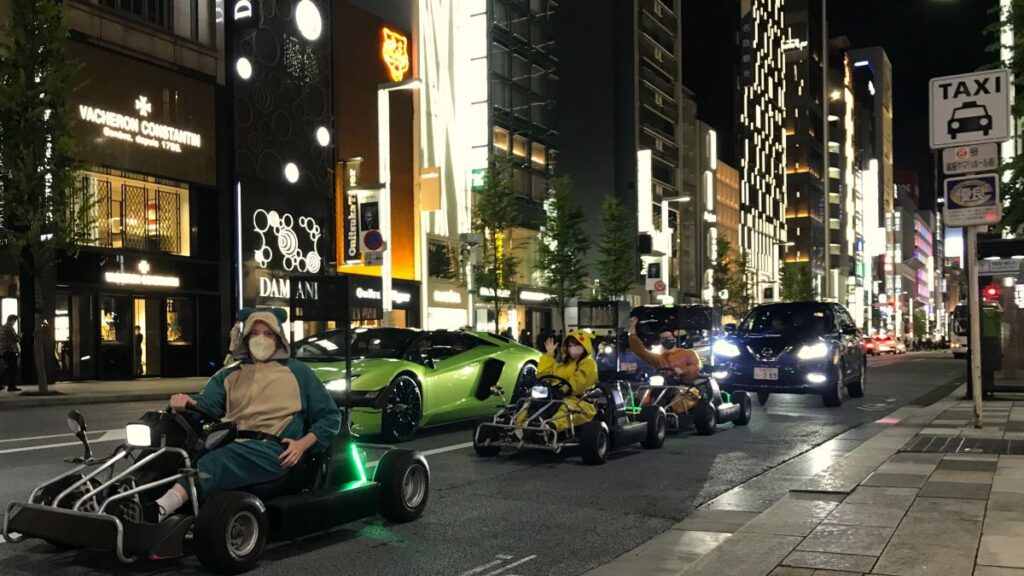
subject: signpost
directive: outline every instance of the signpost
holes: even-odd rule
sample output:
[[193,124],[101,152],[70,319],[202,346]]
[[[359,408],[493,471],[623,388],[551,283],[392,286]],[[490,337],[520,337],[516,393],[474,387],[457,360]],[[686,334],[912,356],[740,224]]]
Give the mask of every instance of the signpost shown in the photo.
[[998,259],[996,260],[982,260],[978,262],[978,275],[985,276],[1016,277],[1020,275],[1022,260],[1012,259]]
[[974,401],[974,426],[981,429],[983,415],[981,377],[980,297],[978,283],[979,268],[977,238],[978,227],[999,223],[1002,216],[1002,206],[999,196],[1000,176],[994,172],[978,174],[981,170],[992,171],[998,166],[998,144],[1009,139],[1011,123],[1010,78],[1008,69],[993,70],[931,79],[929,86],[930,142],[931,149],[942,149],[943,169],[946,175],[969,174],[961,177],[947,178],[944,183],[944,220],[947,226],[964,227],[968,273],[970,333],[970,388]]

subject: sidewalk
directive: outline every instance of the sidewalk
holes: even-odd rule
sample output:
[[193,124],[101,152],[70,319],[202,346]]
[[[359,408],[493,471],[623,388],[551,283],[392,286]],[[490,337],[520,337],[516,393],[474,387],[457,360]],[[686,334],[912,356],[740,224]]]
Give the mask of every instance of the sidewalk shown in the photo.
[[21,385],[22,392],[8,392],[0,390],[0,411],[32,407],[62,405],[78,405],[119,402],[148,401],[167,399],[171,394],[179,392],[190,393],[198,392],[208,380],[205,376],[194,378],[170,378],[140,379],[124,381],[91,381],[63,382],[49,385],[50,390],[60,394],[51,396],[33,396],[25,393],[36,393],[39,389],[33,385]]
[[1000,400],[986,400],[983,430],[971,427],[972,402],[963,400],[964,386],[946,398],[928,407],[903,407],[883,419],[857,427],[705,504],[674,528],[588,574],[594,576],[632,573],[697,576],[851,576],[874,573],[895,576],[1024,576],[1024,395],[999,395]]

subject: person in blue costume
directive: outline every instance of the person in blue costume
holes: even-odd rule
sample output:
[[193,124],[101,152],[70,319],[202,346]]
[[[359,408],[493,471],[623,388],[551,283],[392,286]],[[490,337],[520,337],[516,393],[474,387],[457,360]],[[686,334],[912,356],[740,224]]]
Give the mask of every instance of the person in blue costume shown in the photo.
[[[234,341],[232,355],[239,361],[224,368],[212,377],[199,395],[174,394],[170,400],[171,409],[178,411],[194,409],[208,416],[236,423],[239,430],[256,431],[274,435],[283,439],[283,445],[268,441],[240,440],[201,456],[196,465],[199,472],[196,482],[199,499],[205,500],[217,493],[274,480],[283,476],[309,451],[318,452],[328,448],[343,424],[340,413],[324,385],[308,367],[290,357],[288,340],[281,325],[287,318],[286,310],[278,308],[242,309],[239,315],[242,326],[239,339]],[[183,483],[178,483],[158,499],[147,516],[158,521],[172,514],[188,501],[189,495]]]

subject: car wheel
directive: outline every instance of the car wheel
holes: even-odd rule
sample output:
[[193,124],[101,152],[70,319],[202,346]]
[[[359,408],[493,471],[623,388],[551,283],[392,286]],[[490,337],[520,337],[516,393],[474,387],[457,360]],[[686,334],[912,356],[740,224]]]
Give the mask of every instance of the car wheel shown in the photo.
[[731,399],[733,404],[738,404],[740,407],[740,415],[732,422],[737,426],[745,426],[750,422],[752,415],[752,402],[748,394],[741,391],[733,393]]
[[848,387],[848,392],[850,397],[859,398],[864,396],[866,388],[867,363],[866,358],[861,367],[857,382]]
[[415,436],[423,411],[422,394],[419,386],[414,379],[407,375],[400,375],[393,380],[389,390],[389,396],[382,412],[382,432],[387,440],[393,442],[407,442]]
[[429,498],[430,472],[426,460],[419,454],[409,450],[396,449],[388,451],[381,459],[374,474],[374,480],[381,485],[381,515],[386,519],[393,522],[406,522],[416,519],[423,513]]
[[511,402],[515,402],[528,390],[530,390],[536,380],[537,366],[531,362],[527,362],[521,369],[517,378],[514,390],[511,398]]
[[500,452],[501,447],[489,444],[497,439],[497,435],[495,429],[490,427],[486,427],[483,423],[474,428],[473,439],[473,445],[474,449],[479,456],[486,457],[492,457],[497,456]]
[[246,492],[230,491],[216,494],[202,506],[196,522],[194,544],[196,555],[202,565],[210,571],[226,574],[238,574],[252,570],[258,563],[265,547],[268,534],[268,521],[265,505],[255,496]]
[[837,363],[833,370],[833,375],[829,382],[829,389],[821,395],[823,404],[828,407],[838,407],[842,404],[845,387],[842,378],[842,371]]
[[662,447],[665,441],[667,426],[667,418],[663,408],[656,406],[650,405],[642,408],[639,417],[640,421],[647,423],[647,433],[646,438],[642,441],[642,446],[647,449],[656,449]]
[[603,464],[607,461],[607,457],[609,445],[609,435],[606,425],[602,422],[596,420],[582,426],[580,430],[580,443],[581,455],[584,463],[592,465],[599,465]]
[[694,425],[699,435],[707,436],[715,433],[717,426],[717,413],[713,405],[706,400],[702,400],[693,408],[693,415]]
[[770,396],[770,392],[757,392],[757,396],[759,403],[762,407],[765,406]]

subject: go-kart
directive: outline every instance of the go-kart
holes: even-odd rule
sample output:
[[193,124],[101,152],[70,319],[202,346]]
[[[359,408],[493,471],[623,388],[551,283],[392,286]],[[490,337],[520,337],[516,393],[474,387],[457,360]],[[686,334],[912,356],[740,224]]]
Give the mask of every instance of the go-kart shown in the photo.
[[662,368],[647,378],[645,383],[630,389],[630,406],[626,409],[638,414],[651,405],[662,407],[666,414],[669,430],[676,431],[683,429],[686,419],[690,420],[699,435],[712,435],[716,430],[718,423],[730,422],[739,427],[749,423],[752,415],[752,402],[747,393],[741,391],[730,394],[721,390],[713,376],[706,374],[687,385],[672,368]]
[[[430,474],[426,460],[414,451],[356,444],[345,426],[330,447],[321,453],[308,453],[286,475],[275,481],[216,494],[204,502],[197,501],[195,463],[201,455],[239,440],[258,442],[281,442],[280,438],[265,433],[239,430],[230,422],[219,423],[192,409],[180,413],[169,410],[147,412],[140,421],[126,425],[126,442],[104,458],[94,458],[86,436],[86,421],[76,410],[68,414],[68,426],[84,445],[84,456],[68,460],[75,467],[33,489],[27,501],[10,503],[3,520],[3,536],[10,542],[39,537],[59,548],[92,548],[112,550],[120,561],[128,564],[140,558],[161,559],[183,557],[191,546],[203,566],[218,573],[237,574],[255,568],[268,542],[287,540],[330,530],[338,525],[378,513],[392,522],[410,521],[421,515],[428,500]],[[188,504],[161,521],[147,520],[143,507],[181,480],[190,495]],[[386,449],[370,478],[364,461],[366,448]]]
[[[593,416],[565,400],[572,390],[571,384],[564,379],[553,375],[545,375],[537,378],[531,388],[501,408],[491,422],[483,422],[475,428],[473,438],[474,449],[480,456],[489,457],[497,456],[502,448],[547,450],[556,454],[567,448],[579,448],[584,463],[596,465],[606,462],[609,451],[640,442],[644,448],[655,449],[663,445],[666,432],[666,419],[664,409],[653,405],[634,413],[627,411],[621,389],[614,385],[601,384],[587,391],[580,400],[592,404],[597,410]],[[581,415],[588,417],[585,422],[577,424],[574,417]],[[492,392],[503,397],[503,391],[496,387]]]

